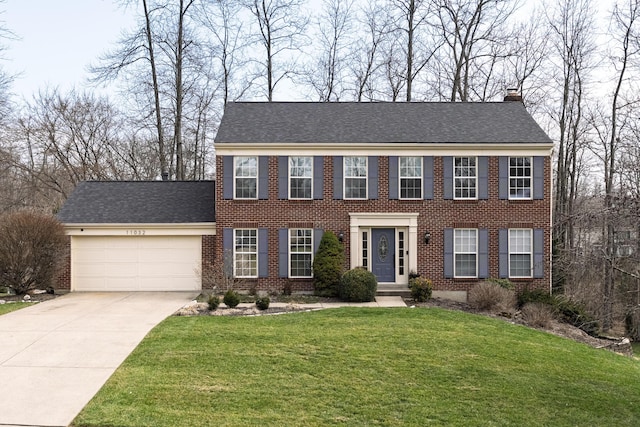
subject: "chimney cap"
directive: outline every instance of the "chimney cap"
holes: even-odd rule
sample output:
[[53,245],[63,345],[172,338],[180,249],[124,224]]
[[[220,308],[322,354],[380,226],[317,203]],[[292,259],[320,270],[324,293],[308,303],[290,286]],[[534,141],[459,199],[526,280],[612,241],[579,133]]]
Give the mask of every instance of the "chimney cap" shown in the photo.
[[505,98],[504,96],[504,101],[518,101],[522,103],[523,99],[518,90],[518,88],[507,88]]

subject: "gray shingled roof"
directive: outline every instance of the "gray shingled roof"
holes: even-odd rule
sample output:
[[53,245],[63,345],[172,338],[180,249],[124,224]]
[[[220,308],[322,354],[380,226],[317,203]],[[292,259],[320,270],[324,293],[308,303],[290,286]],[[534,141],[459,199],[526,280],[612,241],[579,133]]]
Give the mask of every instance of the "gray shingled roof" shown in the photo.
[[244,102],[227,104],[215,141],[217,143],[419,143],[553,143],[519,101],[484,103],[364,103]]
[[79,183],[61,209],[57,216],[60,221],[67,224],[74,223],[194,223],[215,222],[215,181],[88,181]]

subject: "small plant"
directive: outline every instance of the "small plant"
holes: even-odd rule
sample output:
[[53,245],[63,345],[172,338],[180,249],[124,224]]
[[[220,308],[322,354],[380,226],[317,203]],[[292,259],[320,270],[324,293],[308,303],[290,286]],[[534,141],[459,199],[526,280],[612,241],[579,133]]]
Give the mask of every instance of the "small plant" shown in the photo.
[[526,322],[527,325],[534,327],[547,328],[555,317],[553,307],[548,304],[541,302],[528,302],[522,307],[521,312],[522,319]]
[[230,308],[235,308],[240,302],[240,297],[236,292],[231,289],[229,289],[224,295],[223,300],[224,304],[228,306]]
[[413,300],[416,302],[426,302],[431,298],[432,294],[433,285],[431,280],[417,276],[409,279],[409,286]]
[[207,299],[207,302],[209,310],[214,311],[217,309],[220,303],[220,300],[218,296],[214,294],[210,294]]
[[421,276],[421,275],[413,270],[411,270],[408,276],[410,281],[412,280],[410,279],[414,279]]
[[263,297],[258,297],[255,302],[257,308],[262,311],[268,309],[270,304],[270,299],[267,295]]
[[510,315],[515,311],[516,301],[515,292],[505,288],[497,284],[489,282],[482,282],[475,286],[470,290],[468,295],[469,303],[478,310],[486,311]]
[[356,268],[348,271],[342,276],[340,283],[339,294],[342,299],[346,301],[359,302],[368,302],[374,300],[377,289],[377,280],[374,274],[366,269],[361,267]]

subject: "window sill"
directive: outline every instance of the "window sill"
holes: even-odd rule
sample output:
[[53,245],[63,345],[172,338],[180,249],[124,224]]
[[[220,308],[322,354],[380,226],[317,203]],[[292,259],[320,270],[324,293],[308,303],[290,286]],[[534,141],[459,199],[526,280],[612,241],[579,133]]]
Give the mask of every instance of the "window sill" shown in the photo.
[[509,277],[508,280],[515,283],[524,283],[531,282],[535,279],[532,277]]
[[511,203],[520,204],[532,204],[534,200],[532,199],[509,199],[507,200]]

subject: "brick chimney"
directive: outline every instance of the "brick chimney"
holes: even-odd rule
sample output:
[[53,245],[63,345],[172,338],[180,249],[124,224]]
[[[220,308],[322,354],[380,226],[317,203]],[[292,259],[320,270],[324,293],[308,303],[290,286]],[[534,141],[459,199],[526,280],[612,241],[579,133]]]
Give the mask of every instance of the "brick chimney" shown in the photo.
[[508,88],[505,96],[504,98],[504,102],[515,101],[523,102],[523,99],[519,92],[517,88]]

